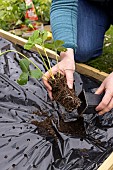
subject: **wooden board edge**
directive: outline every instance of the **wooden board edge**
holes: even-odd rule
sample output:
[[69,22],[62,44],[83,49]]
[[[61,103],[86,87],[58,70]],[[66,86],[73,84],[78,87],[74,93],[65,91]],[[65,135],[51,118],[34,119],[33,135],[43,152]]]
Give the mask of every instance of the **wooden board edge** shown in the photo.
[[[107,73],[103,72],[100,71],[92,67],[85,64],[76,63],[76,71],[81,74],[83,74],[87,76],[91,77],[100,81],[103,81],[108,75]],[[4,38],[14,43],[14,44],[18,44],[19,45],[24,46],[24,44],[28,41],[25,39],[20,37],[10,33],[10,32],[5,31],[1,29],[0,30],[0,37]],[[46,50],[49,57],[55,59],[56,57],[56,53],[54,51],[47,49]],[[45,54],[41,46],[37,45],[35,46],[37,47],[32,49],[35,51],[37,51],[37,49],[41,51],[40,52],[43,54],[41,55],[45,55]],[[59,57],[58,54],[57,56]]]
[[97,170],[113,170],[113,151],[110,155],[103,163]]
[[109,74],[105,73],[106,72],[99,71],[99,70],[85,64],[77,63],[76,64],[76,69],[78,73],[79,71],[79,73],[93,78],[102,82]]

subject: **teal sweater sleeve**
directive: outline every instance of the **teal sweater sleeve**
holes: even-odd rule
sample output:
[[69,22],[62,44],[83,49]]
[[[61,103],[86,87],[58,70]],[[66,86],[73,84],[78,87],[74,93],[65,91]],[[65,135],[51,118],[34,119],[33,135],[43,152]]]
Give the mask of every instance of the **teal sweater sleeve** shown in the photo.
[[72,49],[76,50],[77,44],[77,16],[78,0],[52,0],[51,11],[50,15],[51,29],[52,27],[53,38],[58,40],[62,40],[66,43],[65,44],[64,46],[67,48],[74,48]]

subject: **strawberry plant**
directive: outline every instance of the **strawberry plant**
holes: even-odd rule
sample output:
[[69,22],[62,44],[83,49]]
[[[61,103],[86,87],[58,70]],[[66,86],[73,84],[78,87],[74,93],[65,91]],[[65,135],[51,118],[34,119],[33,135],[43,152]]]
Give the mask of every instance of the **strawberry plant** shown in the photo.
[[[41,58],[46,69],[48,71],[50,75],[50,77],[48,81],[50,84],[52,88],[53,99],[57,101],[62,105],[64,106],[67,111],[71,111],[74,109],[79,107],[81,103],[80,99],[75,95],[75,91],[74,89],[70,89],[68,88],[66,79],[65,75],[60,74],[60,69],[58,68],[59,70],[57,74],[55,75],[53,75],[50,61],[46,49],[47,48],[54,50],[56,53],[56,60],[58,65],[58,57],[57,52],[66,51],[67,49],[63,46],[64,42],[61,40],[54,40],[50,43],[47,42],[47,31],[42,31],[36,30],[29,38],[27,42],[24,46],[24,49],[29,50],[30,50],[35,46],[39,55],[40,59]],[[37,65],[23,54],[17,51],[12,50],[8,50],[0,54],[1,55],[6,54],[4,53],[10,52],[12,51],[17,53],[23,57],[24,58],[20,60],[19,64],[22,71],[22,72],[18,80],[17,79],[18,84],[23,85],[24,85],[28,82],[28,78],[30,77],[38,79],[45,75]],[[42,48],[44,52],[47,62],[46,64],[45,60],[40,51],[37,47],[36,44],[40,45]],[[35,69],[30,70],[30,64],[33,64],[35,67]]]
[[[46,51],[46,48],[48,48],[55,51],[56,53],[56,60],[58,65],[58,57],[57,52],[66,51],[67,49],[62,45],[64,45],[64,41],[60,40],[54,40],[50,43],[48,43],[46,42],[47,38],[47,32],[45,31],[35,31],[33,35],[29,38],[27,43],[25,44],[24,48],[28,50],[33,49],[31,48],[37,45],[35,44],[37,44],[41,45],[48,63],[48,67],[43,57],[38,49],[37,50],[42,60],[44,65],[49,72],[50,76],[49,80],[48,81],[52,88],[52,93],[53,99],[60,103],[63,107],[64,106],[67,111],[72,111],[73,109],[77,109],[81,104],[81,103],[80,99],[76,96],[75,91],[75,89],[69,89],[67,85],[67,81],[65,75],[60,74],[60,68],[58,67],[59,72],[55,75],[54,76],[51,70],[51,66],[49,58]],[[37,78],[42,76],[41,72],[38,70],[34,70],[32,73],[32,77],[36,78],[37,75]],[[21,81],[21,76],[20,79]]]
[[[54,40],[50,43],[47,43],[47,31],[45,31],[35,30],[34,32],[29,38],[26,44],[24,45],[24,49],[29,50],[30,50],[35,46],[36,48],[36,44],[40,45],[42,48],[45,54],[46,60],[47,58],[48,66],[47,64],[44,59],[44,58],[41,53],[39,49],[37,47],[37,51],[38,53],[40,58],[41,58],[46,69],[47,70],[48,70],[52,78],[54,79],[54,77],[51,71],[51,64],[49,58],[47,54],[46,49],[47,48],[54,50],[56,53],[56,59],[58,64],[58,57],[57,52],[66,51],[66,49],[67,48],[63,47],[64,42],[60,40]],[[1,55],[10,52],[14,51],[13,52],[17,53],[23,57],[19,62],[20,67],[22,71],[22,72],[18,80],[17,79],[18,84],[23,85],[25,85],[27,83],[28,79],[28,77],[36,78],[37,79],[41,78],[44,74],[37,65],[23,54],[17,51],[13,50],[8,50],[0,54]],[[33,64],[36,69],[32,70],[30,70],[30,64]]]

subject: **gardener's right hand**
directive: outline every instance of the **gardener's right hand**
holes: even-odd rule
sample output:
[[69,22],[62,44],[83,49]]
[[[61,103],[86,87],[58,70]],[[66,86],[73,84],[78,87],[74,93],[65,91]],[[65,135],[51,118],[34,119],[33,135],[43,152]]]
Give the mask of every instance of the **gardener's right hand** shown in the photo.
[[[74,52],[73,49],[69,48],[68,48],[66,52],[62,52],[60,53],[61,61],[57,64],[54,66],[53,66],[51,70],[53,75],[57,74],[57,72],[59,72],[60,69],[60,73],[65,75],[67,80],[67,84],[70,89],[74,88],[73,87],[73,74],[75,70]],[[52,88],[48,82],[48,80],[51,76],[49,71],[48,71],[44,74],[43,78],[43,82],[46,87],[46,88],[51,99],[52,101]]]

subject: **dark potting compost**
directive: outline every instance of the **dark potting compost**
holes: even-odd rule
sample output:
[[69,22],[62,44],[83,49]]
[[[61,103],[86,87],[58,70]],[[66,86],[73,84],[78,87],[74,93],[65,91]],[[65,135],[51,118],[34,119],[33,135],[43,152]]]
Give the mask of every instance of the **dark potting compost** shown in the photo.
[[[109,155],[113,150],[113,111],[100,116],[92,109],[88,114],[86,109],[86,111],[81,117],[75,110],[75,109],[70,112],[67,111],[60,103],[55,101],[51,101],[41,79],[37,80],[30,77],[27,85],[19,86],[16,81],[18,78],[21,72],[19,65],[19,61],[22,57],[12,52],[11,52],[4,55],[0,56],[0,170],[62,170],[97,170],[97,169]],[[75,80],[74,84],[76,91],[77,96],[81,93],[82,89],[89,93],[93,94],[95,90],[99,85],[100,83],[92,79],[76,73],[74,75]],[[43,65],[42,61],[39,57],[37,53],[25,50],[20,46],[15,45],[10,42],[6,40],[1,38],[0,41],[0,45],[1,51],[11,49],[15,49],[23,53],[33,61],[40,67],[42,71],[46,71]],[[62,118],[62,114],[65,115],[70,116],[70,122],[65,122]],[[55,60],[51,60],[51,65],[55,64]],[[31,64],[30,66],[32,69],[33,67]]]
[[73,111],[73,110],[78,108],[81,104],[81,102],[79,98],[78,98],[74,89],[69,89],[67,85],[66,77],[63,75],[58,73],[55,75],[55,79],[50,78],[49,81],[49,82],[52,87],[52,92],[53,98],[54,100],[59,102],[62,106],[64,106],[67,111],[69,112]]

